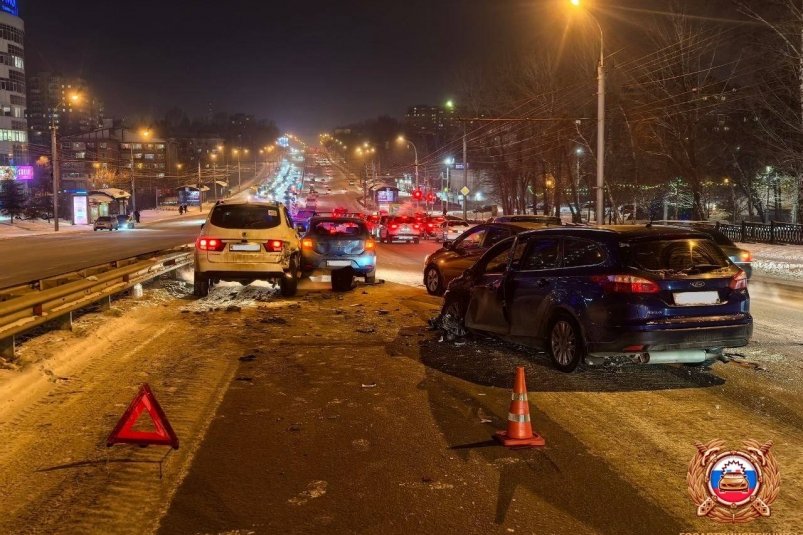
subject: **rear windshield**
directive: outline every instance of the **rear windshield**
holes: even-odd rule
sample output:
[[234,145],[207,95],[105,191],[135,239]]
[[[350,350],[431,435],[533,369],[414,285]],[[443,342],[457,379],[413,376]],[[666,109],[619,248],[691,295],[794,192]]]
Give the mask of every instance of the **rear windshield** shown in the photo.
[[708,239],[667,239],[663,240],[637,241],[626,244],[626,261],[629,266],[644,270],[657,271],[671,271],[675,272],[696,270],[715,269],[728,266],[730,262],[715,243]]
[[266,229],[275,227],[279,225],[281,220],[278,208],[259,205],[218,205],[213,209],[210,220],[211,224],[217,227],[229,229]]
[[108,222],[112,220],[112,218],[107,216],[100,216],[102,217],[98,217],[96,221],[101,222]]
[[310,232],[317,236],[346,237],[350,237],[359,238],[367,236],[368,232],[364,224],[360,222],[339,220],[336,219],[315,220],[311,224]]

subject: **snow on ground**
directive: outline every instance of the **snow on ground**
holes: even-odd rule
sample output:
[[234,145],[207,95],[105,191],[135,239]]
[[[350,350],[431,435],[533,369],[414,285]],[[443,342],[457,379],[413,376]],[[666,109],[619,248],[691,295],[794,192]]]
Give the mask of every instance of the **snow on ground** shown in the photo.
[[789,245],[754,243],[737,243],[738,246],[750,251],[753,257],[752,263],[754,274],[767,276],[803,282],[803,245]]
[[[52,219],[50,223],[45,220],[15,220],[13,226],[7,216],[0,216],[0,239],[24,236],[44,235],[54,233]],[[179,216],[177,207],[163,207],[159,209],[144,210],[140,212],[141,216],[140,224],[145,225],[168,219],[185,216]],[[93,231],[93,225],[74,225],[68,221],[61,220],[59,226],[59,233]],[[203,212],[196,209],[190,209],[188,216],[201,214],[206,215],[214,204],[205,203]]]

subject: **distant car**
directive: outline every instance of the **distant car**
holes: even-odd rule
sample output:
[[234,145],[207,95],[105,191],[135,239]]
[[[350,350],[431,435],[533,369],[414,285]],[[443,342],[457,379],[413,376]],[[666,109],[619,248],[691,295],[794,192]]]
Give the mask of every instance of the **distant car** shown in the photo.
[[194,291],[197,297],[207,296],[211,285],[221,280],[249,283],[259,279],[278,283],[282,296],[289,297],[295,295],[301,272],[301,254],[299,237],[283,204],[260,201],[223,201],[211,210],[196,241]]
[[134,229],[136,222],[133,216],[120,214],[116,217],[118,225],[118,229]]
[[508,215],[506,216],[502,216],[494,217],[491,222],[498,223],[523,222],[538,223],[546,225],[561,225],[562,223],[560,218],[554,216],[540,215]]
[[302,256],[302,274],[307,276],[318,270],[330,271],[332,289],[336,291],[345,291],[352,287],[354,276],[364,277],[366,282],[371,283],[375,282],[376,255],[376,245],[364,222],[356,217],[325,217],[315,216],[310,219],[307,231],[301,238]]
[[348,182],[348,185],[351,186],[355,186],[356,182],[352,180]]
[[447,242],[455,240],[465,232],[474,226],[474,225],[464,220],[445,220],[440,223],[439,228],[435,235],[436,240]]
[[521,233],[490,248],[477,263],[448,285],[440,318],[443,327],[458,334],[466,330],[487,333],[516,343],[545,349],[557,370],[571,372],[587,356],[603,359],[612,356],[625,356],[641,363],[680,363],[697,366],[720,358],[724,349],[748,345],[753,329],[747,277],[705,233],[675,227],[622,225],[602,227],[554,227]]
[[500,241],[524,231],[541,228],[545,226],[537,223],[487,223],[471,227],[453,240],[447,240],[442,247],[425,258],[423,273],[424,284],[428,293],[432,295],[443,295],[450,281],[459,276],[476,262],[483,253]]
[[415,221],[412,217],[404,216],[388,218],[384,224],[380,226],[379,235],[380,242],[391,243],[395,241],[400,241],[411,242],[416,244],[420,241],[422,233],[421,225]]
[[752,275],[752,255],[750,251],[739,247],[729,238],[723,233],[710,224],[693,222],[691,223],[673,222],[669,225],[675,225],[693,229],[706,234],[720,247],[730,260],[744,271],[749,279]]
[[119,228],[117,217],[109,216],[99,216],[95,221],[93,227],[93,231],[102,230],[107,230],[111,231],[118,230]]

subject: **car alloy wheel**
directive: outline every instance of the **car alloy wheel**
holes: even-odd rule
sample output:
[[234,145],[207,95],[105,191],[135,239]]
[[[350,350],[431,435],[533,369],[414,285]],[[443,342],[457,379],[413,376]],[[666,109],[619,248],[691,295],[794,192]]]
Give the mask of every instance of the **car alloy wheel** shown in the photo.
[[443,291],[443,287],[442,278],[437,268],[431,265],[426,271],[426,276],[425,285],[428,293],[432,295],[442,295]]
[[584,356],[584,346],[579,336],[578,330],[573,321],[564,316],[561,316],[552,322],[549,337],[549,353],[552,360],[557,369],[564,372],[571,372],[576,368]]

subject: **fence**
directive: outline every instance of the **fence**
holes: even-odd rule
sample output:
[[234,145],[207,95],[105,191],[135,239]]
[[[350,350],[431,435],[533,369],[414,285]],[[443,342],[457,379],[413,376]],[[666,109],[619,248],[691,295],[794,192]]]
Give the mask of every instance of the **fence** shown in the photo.
[[772,221],[769,224],[743,221],[740,225],[723,223],[718,222],[716,228],[732,240],[739,242],[755,242],[777,244],[792,244],[803,245],[803,225]]

